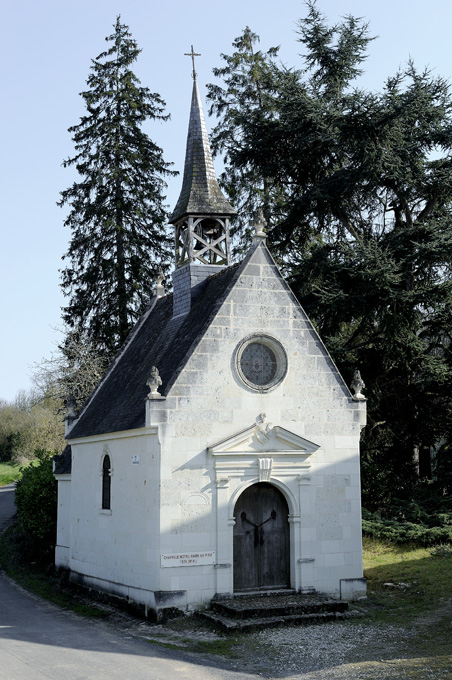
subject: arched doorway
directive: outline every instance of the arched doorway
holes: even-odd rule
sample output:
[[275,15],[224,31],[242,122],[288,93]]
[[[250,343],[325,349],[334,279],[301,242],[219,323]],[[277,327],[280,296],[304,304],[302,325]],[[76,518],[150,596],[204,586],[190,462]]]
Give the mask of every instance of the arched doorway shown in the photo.
[[243,492],[237,501],[234,510],[235,523],[234,530],[234,591],[280,588],[290,587],[290,535],[288,519],[289,512],[287,502],[282,493],[272,485],[264,482],[254,484]]

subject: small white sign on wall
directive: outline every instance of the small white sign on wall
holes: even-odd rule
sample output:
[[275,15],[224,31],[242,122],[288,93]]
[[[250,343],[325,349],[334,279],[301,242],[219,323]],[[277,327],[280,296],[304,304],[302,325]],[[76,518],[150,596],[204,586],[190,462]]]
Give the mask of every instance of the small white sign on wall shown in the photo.
[[132,455],[131,457],[131,461],[132,465],[140,465],[141,460],[140,455]]
[[201,552],[169,554],[161,554],[161,568],[170,567],[180,567],[200,565],[210,565],[215,564],[215,551],[199,551]]

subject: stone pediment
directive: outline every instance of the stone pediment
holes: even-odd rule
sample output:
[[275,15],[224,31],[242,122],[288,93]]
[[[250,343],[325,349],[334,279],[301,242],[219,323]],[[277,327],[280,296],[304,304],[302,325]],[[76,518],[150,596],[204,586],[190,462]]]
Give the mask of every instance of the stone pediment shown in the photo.
[[318,450],[320,446],[280,426],[274,426],[265,422],[265,418],[260,421],[258,417],[257,423],[209,447],[209,452],[216,457],[257,455],[258,454],[271,454],[302,455],[307,456]]

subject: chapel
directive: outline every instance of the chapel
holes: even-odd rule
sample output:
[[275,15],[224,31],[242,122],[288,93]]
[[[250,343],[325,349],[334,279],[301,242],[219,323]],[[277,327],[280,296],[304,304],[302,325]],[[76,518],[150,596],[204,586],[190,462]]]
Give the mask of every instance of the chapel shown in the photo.
[[214,598],[246,592],[286,589],[327,594],[335,598],[352,599],[365,594],[362,564],[359,439],[366,417],[366,403],[358,387],[352,396],[322,342],[279,270],[266,244],[264,225],[257,223],[252,245],[241,262],[231,264],[229,225],[235,213],[217,183],[195,72],[182,189],[170,220],[175,232],[175,265],[172,294],[166,292],[159,278],[152,304],[139,321],[88,402],[77,415],[71,410],[66,420],[68,446],[53,462],[58,485],[57,567],[68,571],[70,580],[134,603],[152,617],[169,608],[189,611],[205,606]]

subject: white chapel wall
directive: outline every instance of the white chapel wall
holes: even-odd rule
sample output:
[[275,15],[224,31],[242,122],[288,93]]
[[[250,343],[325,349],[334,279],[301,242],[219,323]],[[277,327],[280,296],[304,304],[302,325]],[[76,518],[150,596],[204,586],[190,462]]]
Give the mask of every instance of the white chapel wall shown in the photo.
[[[144,600],[151,606],[153,601],[148,591],[154,591],[158,587],[160,497],[159,484],[160,452],[158,438],[154,429],[149,429],[96,437],[72,442],[73,460],[72,466],[73,494],[77,500],[72,509],[72,529],[70,566],[73,572],[84,577],[84,582],[121,595]],[[102,509],[102,459],[108,453],[112,466],[111,477],[111,509]]]
[[[361,524],[359,472],[359,436],[365,413],[365,405],[353,401],[312,327],[263,251],[258,249],[165,400],[150,403],[151,423],[158,425],[162,444],[162,482],[161,553],[215,550],[218,566],[169,567],[160,571],[160,589],[186,588],[193,603],[209,600],[216,592],[232,592],[232,536],[233,518],[228,500],[240,487],[244,489],[249,478],[232,476],[226,481],[218,481],[213,458],[207,451],[213,443],[253,424],[260,413],[265,413],[269,422],[283,426],[319,445],[318,451],[312,456],[310,474],[300,479],[298,469],[279,471],[278,484],[298,500],[298,512],[290,518],[293,545],[291,570],[294,586],[338,594],[340,580],[362,576]],[[285,346],[288,357],[288,372],[284,382],[271,392],[259,394],[242,385],[234,367],[234,353],[238,343],[246,336],[261,331],[273,336]],[[193,505],[192,516],[187,511],[187,500],[191,496]]]

